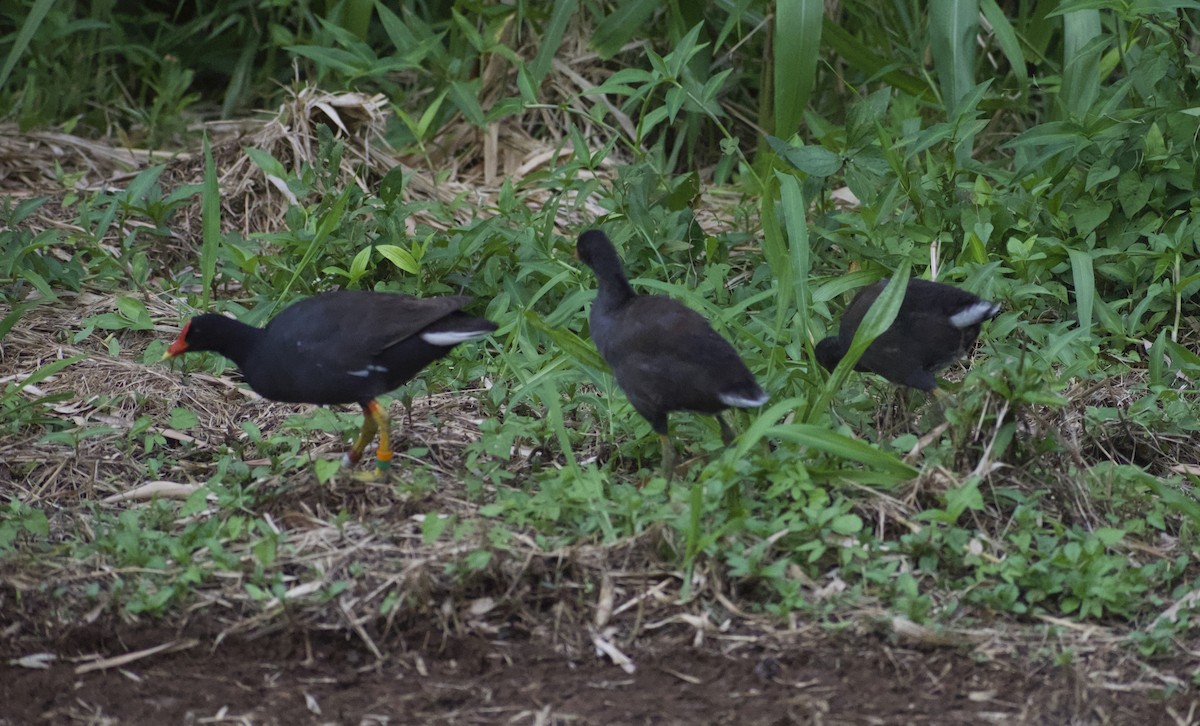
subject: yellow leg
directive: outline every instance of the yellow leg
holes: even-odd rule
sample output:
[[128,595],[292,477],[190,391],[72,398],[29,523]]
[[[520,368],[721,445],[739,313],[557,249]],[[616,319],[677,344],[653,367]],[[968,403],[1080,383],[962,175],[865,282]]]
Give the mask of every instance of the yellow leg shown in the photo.
[[363,406],[364,420],[359,436],[351,450],[346,456],[346,463],[352,466],[359,461],[367,445],[373,440],[378,429],[378,421],[371,413],[371,406],[378,408],[378,404],[373,401]]
[[387,415],[378,403],[372,400],[365,409],[369,418],[373,420],[375,426],[378,430],[380,442],[377,451],[376,468],[382,471],[388,470],[394,454],[390,446],[389,425]]

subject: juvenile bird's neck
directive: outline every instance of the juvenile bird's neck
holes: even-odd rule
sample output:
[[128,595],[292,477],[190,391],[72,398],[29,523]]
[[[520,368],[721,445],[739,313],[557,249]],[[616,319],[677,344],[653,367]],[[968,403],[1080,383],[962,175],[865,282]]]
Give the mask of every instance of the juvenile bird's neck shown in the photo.
[[629,283],[619,261],[615,265],[607,266],[597,274],[598,284],[598,291],[596,299],[593,305],[605,310],[614,310],[626,303],[636,295]]

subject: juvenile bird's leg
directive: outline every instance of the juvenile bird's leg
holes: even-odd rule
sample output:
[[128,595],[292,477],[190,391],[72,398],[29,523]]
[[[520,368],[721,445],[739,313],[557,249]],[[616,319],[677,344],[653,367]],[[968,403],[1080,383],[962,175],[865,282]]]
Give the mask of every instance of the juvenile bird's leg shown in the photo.
[[667,434],[660,434],[660,438],[662,453],[662,460],[663,474],[669,484],[673,478],[675,466],[677,462],[677,453],[673,444],[670,440]]
[[717,414],[716,417],[720,425],[723,444],[727,446],[731,445],[735,436],[735,433],[729,425],[722,414]]

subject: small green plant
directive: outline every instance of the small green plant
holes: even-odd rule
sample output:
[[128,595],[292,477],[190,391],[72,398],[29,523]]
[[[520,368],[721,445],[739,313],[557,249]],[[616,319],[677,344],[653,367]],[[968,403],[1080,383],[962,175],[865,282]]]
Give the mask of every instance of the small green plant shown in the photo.
[[48,519],[44,511],[38,508],[29,506],[17,499],[13,499],[0,509],[0,556],[9,556],[27,547],[21,540],[40,541],[44,542],[50,533]]

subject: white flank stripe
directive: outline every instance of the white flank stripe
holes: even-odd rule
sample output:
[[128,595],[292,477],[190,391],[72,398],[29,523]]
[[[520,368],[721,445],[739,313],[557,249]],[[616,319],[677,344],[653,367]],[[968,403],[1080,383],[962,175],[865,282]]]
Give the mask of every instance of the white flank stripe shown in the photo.
[[421,338],[426,342],[432,345],[443,346],[452,346],[464,342],[474,340],[485,337],[493,331],[488,330],[486,331],[458,331],[430,332],[422,333]]
[[753,398],[748,398],[732,393],[723,393],[718,396],[719,400],[727,406],[743,408],[748,408],[760,406],[764,404],[769,400],[769,396],[764,392],[759,397]]
[[953,326],[960,329],[974,325],[992,317],[999,311],[999,304],[984,301],[980,301],[951,316],[950,321]]
[[371,371],[368,369],[361,369],[363,370],[351,371],[347,371],[346,374],[351,376],[360,377],[366,377],[370,376]]

